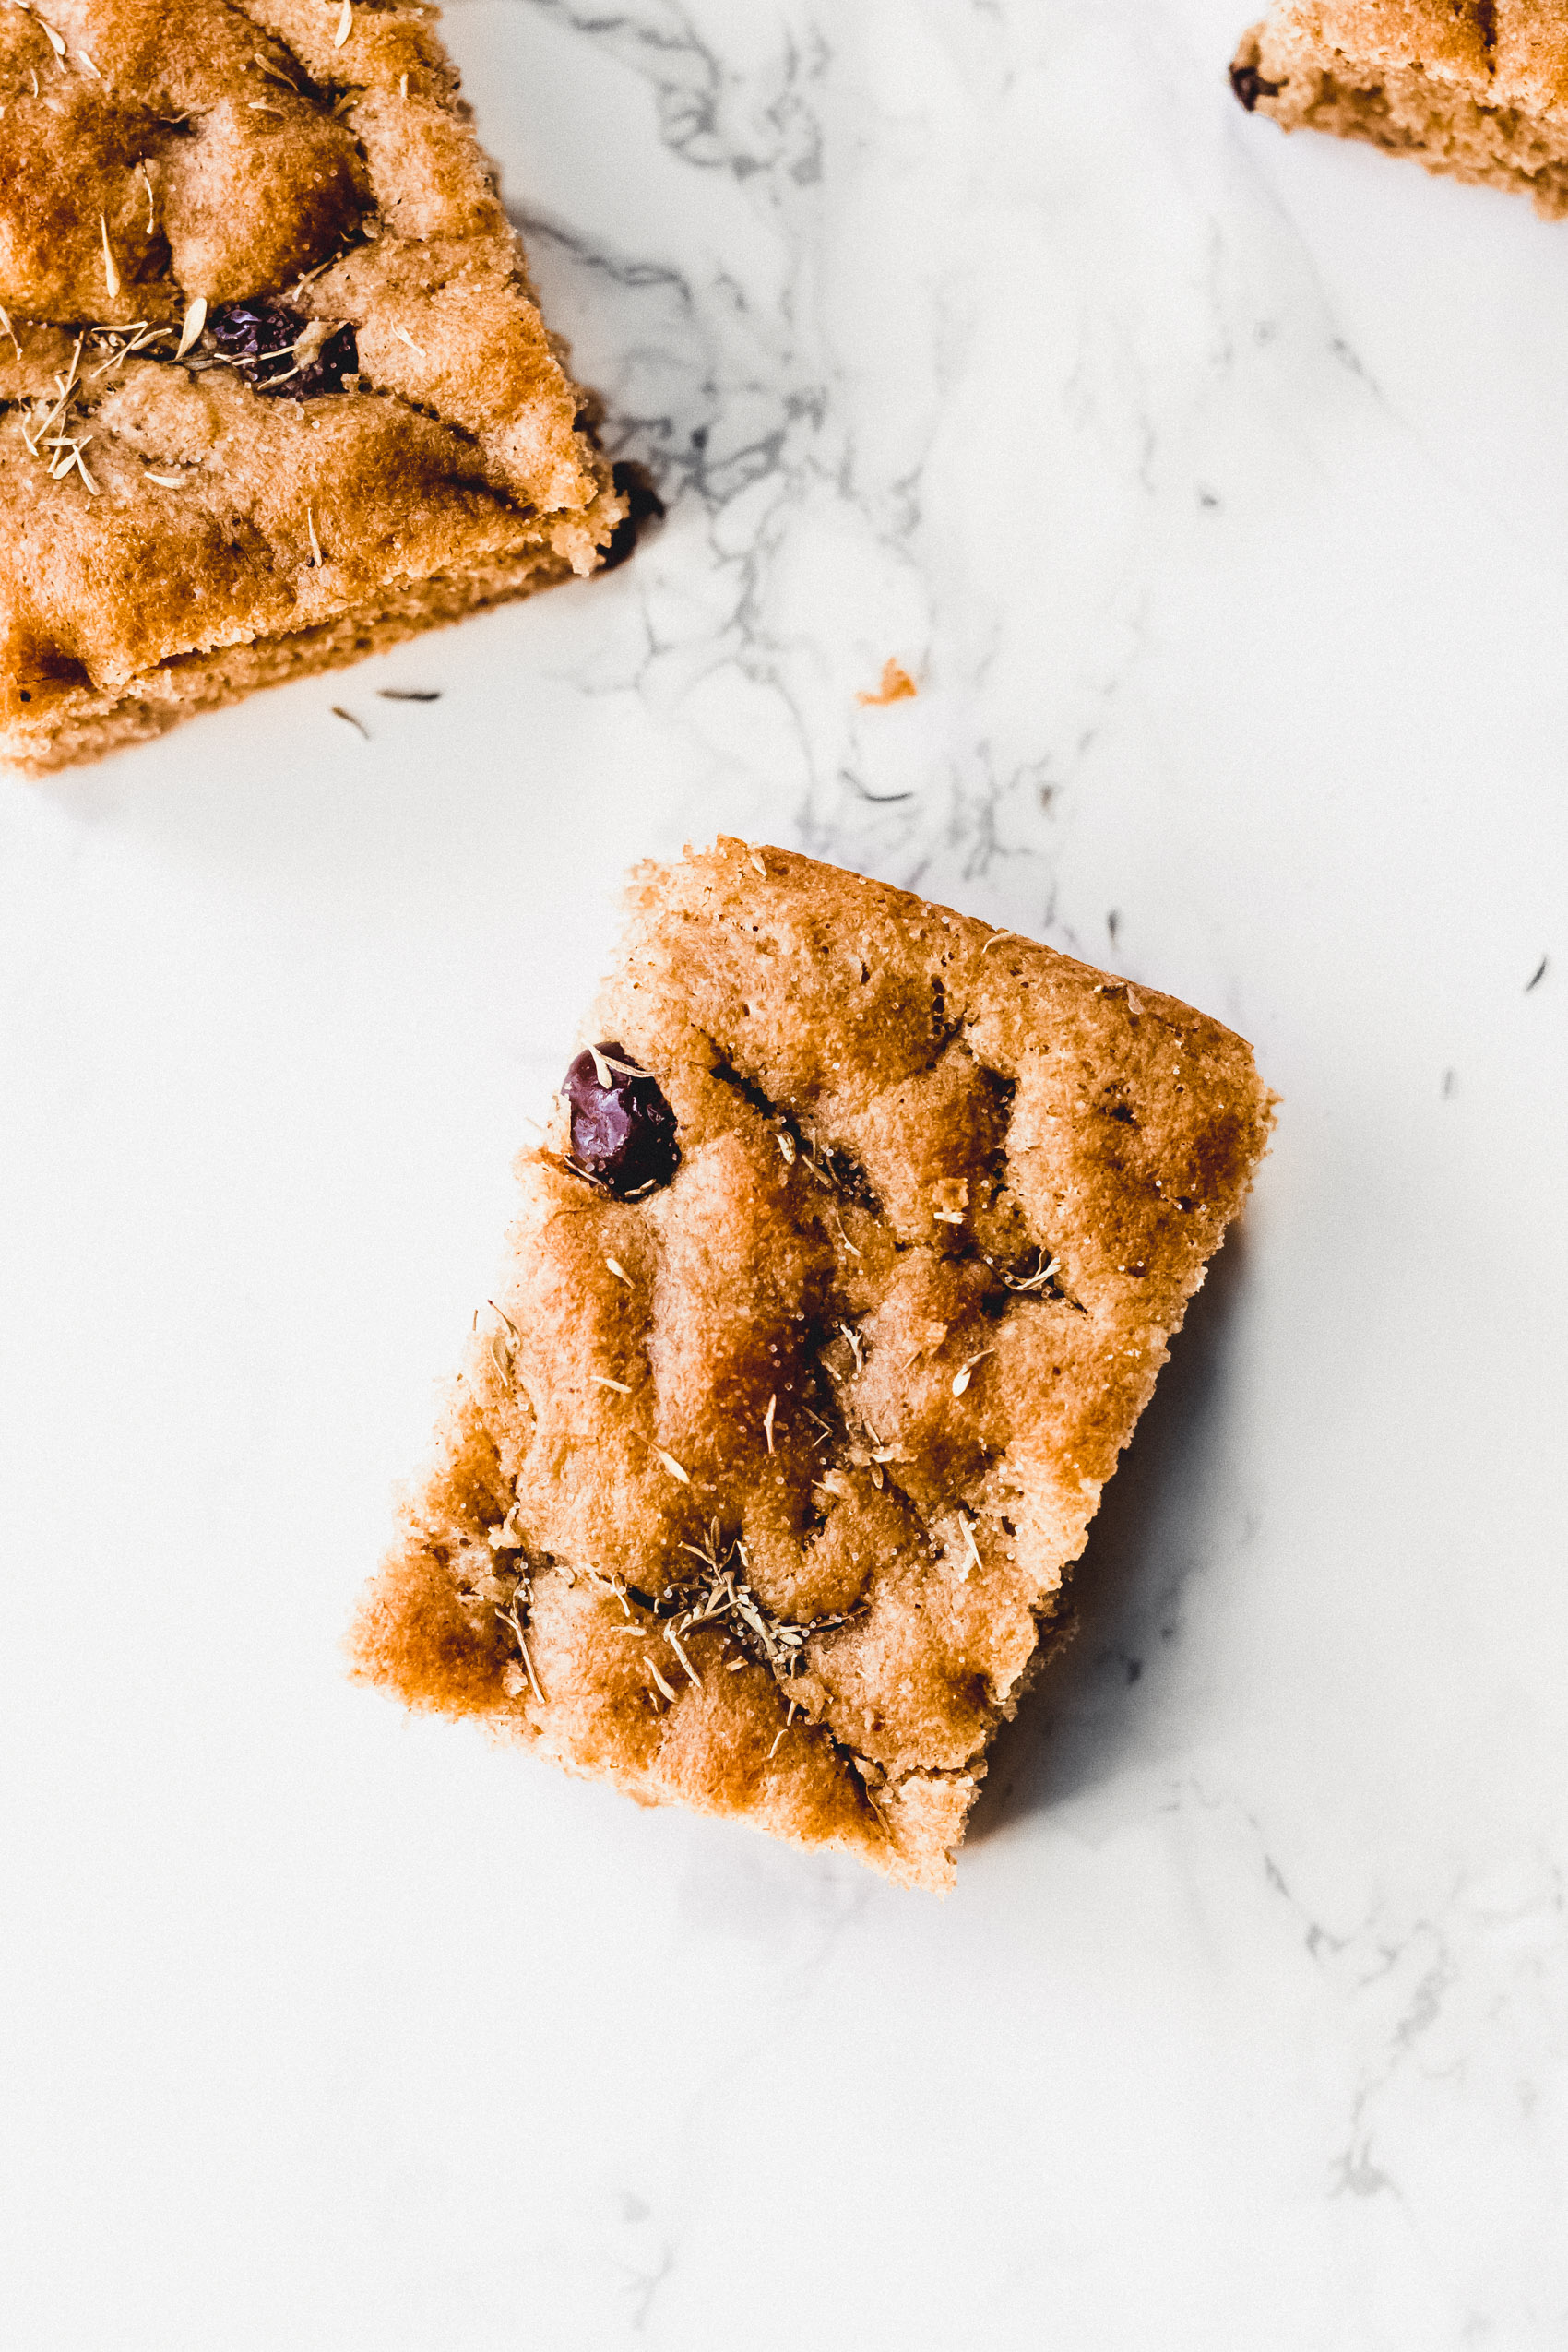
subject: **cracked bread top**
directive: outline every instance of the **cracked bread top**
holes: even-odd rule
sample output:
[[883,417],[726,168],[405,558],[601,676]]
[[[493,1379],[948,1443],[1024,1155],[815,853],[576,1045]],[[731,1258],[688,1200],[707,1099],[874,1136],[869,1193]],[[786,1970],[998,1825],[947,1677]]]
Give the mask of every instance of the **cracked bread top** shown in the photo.
[[540,319],[517,247],[435,32],[433,8],[341,0],[52,0],[36,11],[9,0],[0,12],[0,652],[9,720],[32,718],[62,684],[112,691],[166,659],[310,624],[361,602],[369,589],[548,544],[573,569],[590,570],[624,509],[581,418],[585,402]]
[[642,1797],[734,1813],[803,1842],[840,1845],[908,1883],[944,1885],[992,1729],[1010,1712],[1100,1496],[1205,1265],[1248,1187],[1272,1114],[1245,1043],[1189,1008],[894,889],[781,851],[728,841],[637,877],[624,950],[586,1034],[654,1076],[676,1116],[680,1157],[671,1180],[623,1201],[574,1169],[568,1126],[520,1158],[521,1211],[444,1420],[438,1457],[356,1629],[358,1666],[415,1705],[479,1715]]
[[1568,16],[1546,0],[1279,0],[1264,28],[1265,72],[1313,49],[1332,53],[1364,76],[1416,70],[1432,81],[1459,89],[1479,102],[1500,109],[1515,108],[1546,120],[1568,123]]

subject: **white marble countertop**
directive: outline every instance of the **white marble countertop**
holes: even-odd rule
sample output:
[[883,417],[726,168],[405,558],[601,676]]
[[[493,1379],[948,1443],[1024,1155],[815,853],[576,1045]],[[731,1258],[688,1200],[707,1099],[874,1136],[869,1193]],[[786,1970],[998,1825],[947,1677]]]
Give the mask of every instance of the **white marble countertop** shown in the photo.
[[[448,29],[555,320],[610,402],[614,443],[659,469],[671,513],[624,570],[212,718],[98,769],[0,794],[4,1447],[7,2343],[19,2352],[760,2352],[1060,2346],[1081,2352],[1515,2352],[1568,2345],[1568,1610],[1563,1501],[1568,1168],[1568,235],[1517,203],[1243,117],[1225,84],[1246,0],[457,0]],[[622,869],[722,827],[865,868],[1191,998],[1248,1033],[1285,1109],[1252,1211],[1194,1314],[1084,1561],[1079,1646],[1003,1746],[956,1892],[944,1906],[713,1823],[638,1810],[350,1687],[335,1646],[496,1252],[520,1142],[609,947]],[[921,682],[912,704],[859,707],[891,655]],[[378,700],[387,683],[442,690],[431,707]]]

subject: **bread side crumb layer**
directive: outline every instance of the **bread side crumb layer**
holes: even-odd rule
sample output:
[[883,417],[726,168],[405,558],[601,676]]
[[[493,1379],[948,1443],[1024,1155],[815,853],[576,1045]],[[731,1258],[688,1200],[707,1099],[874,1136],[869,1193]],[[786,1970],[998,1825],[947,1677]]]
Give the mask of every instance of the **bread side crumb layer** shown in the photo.
[[1390,153],[1411,156],[1435,173],[1526,194],[1547,219],[1568,214],[1568,18],[1540,0],[1497,0],[1497,6],[1453,6],[1445,0],[1348,0],[1336,6],[1287,0],[1244,36],[1232,66],[1232,83],[1244,104],[1291,130],[1307,127],[1368,142]]
[[571,564],[547,547],[472,572],[422,579],[309,629],[205,653],[182,655],[131,681],[120,695],[110,697],[70,685],[60,689],[35,733],[13,732],[19,754],[11,763],[23,774],[41,775],[102,757],[112,751],[161,735],[187,717],[240,700],[263,688],[354,664],[412,636],[462,619],[476,611],[520,598],[572,577]]

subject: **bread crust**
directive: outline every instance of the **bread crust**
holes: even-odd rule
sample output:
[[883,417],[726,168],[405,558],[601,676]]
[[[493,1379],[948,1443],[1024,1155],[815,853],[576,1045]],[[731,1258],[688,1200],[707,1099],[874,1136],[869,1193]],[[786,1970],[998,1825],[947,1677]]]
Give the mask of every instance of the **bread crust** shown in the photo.
[[[593,408],[544,323],[429,7],[273,0],[59,0],[47,22],[17,6],[0,25],[0,758],[38,770],[89,756],[254,685],[340,661],[360,637],[373,645],[483,602],[598,569],[628,508],[588,424]],[[266,364],[220,332],[246,304]]]
[[809,1845],[842,1848],[905,1885],[944,1888],[995,1728],[1012,1713],[1099,1503],[1186,1309],[1265,1150],[1273,1110],[1245,1042],[1191,1008],[900,891],[787,852],[728,839],[636,877],[623,950],[583,1032],[652,1072],[679,1118],[680,1166],[644,1199],[618,1201],[572,1170],[566,1123],[519,1158],[520,1212],[443,1418],[434,1464],[404,1504],[398,1538],[351,1636],[356,1670],[417,1707],[469,1716],[648,1802],[682,1801]]

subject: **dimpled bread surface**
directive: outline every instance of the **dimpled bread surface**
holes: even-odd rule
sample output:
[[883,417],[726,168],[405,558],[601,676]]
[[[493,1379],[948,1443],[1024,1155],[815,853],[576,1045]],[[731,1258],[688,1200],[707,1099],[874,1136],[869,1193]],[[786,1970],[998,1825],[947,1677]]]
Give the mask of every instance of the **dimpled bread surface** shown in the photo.
[[883,885],[780,850],[728,840],[636,876],[622,955],[583,1031],[653,1073],[680,1122],[674,1179],[624,1201],[573,1171],[564,1106],[546,1144],[519,1157],[520,1203],[497,1288],[479,1313],[428,1476],[404,1504],[398,1539],[351,1636],[357,1670],[419,1707],[468,1716],[647,1802],[683,1802],[811,1846],[841,1848],[906,1885],[944,1889],[997,1724],[1011,1714],[1063,1603],[1063,1581],[1182,1316],[1265,1148],[1272,1107],[1245,1042],[1189,1007]]
[[[271,680],[336,664],[473,607],[596,569],[627,508],[584,422],[589,409],[541,321],[523,261],[427,8],[264,0],[51,0],[46,21],[14,5],[0,14],[0,757],[36,769],[90,755]],[[211,327],[228,303],[284,303],[308,339],[352,328],[355,360],[343,387],[303,398],[262,394],[220,355]]]
[[1369,141],[1391,152],[1412,155],[1432,172],[1530,194],[1539,212],[1553,219],[1568,211],[1568,10],[1552,0],[1278,0],[1268,18],[1245,35],[1231,70],[1237,94],[1250,110],[1268,114],[1289,130],[1305,126]]

